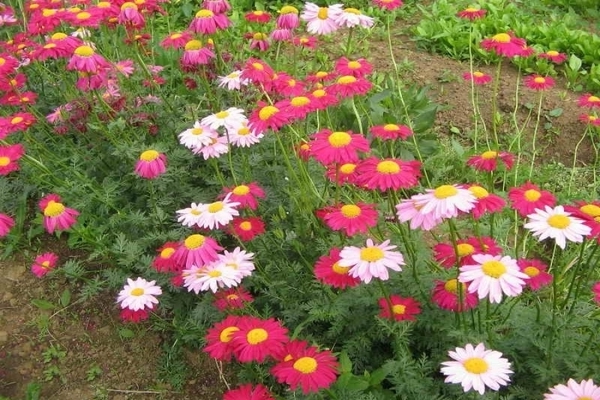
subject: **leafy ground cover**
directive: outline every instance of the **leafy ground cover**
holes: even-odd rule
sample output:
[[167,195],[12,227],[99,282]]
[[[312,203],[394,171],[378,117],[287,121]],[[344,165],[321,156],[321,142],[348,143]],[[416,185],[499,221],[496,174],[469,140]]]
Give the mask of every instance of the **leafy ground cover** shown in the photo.
[[[90,91],[91,78],[64,71],[67,59],[26,64],[27,89],[42,91],[35,105],[6,107],[6,116],[21,110],[37,116],[36,126],[7,138],[4,145],[19,137],[27,147],[19,175],[13,172],[2,182],[5,211],[16,216],[17,224],[3,242],[7,253],[34,248],[59,254],[60,266],[40,280],[27,271],[36,254],[27,252],[15,260],[3,261],[2,302],[2,395],[36,398],[111,398],[222,398],[225,381],[266,385],[276,398],[466,398],[460,385],[445,385],[440,363],[449,360],[448,350],[481,343],[500,352],[511,362],[511,383],[487,388],[484,398],[538,399],[551,387],[573,379],[597,379],[598,354],[593,348],[599,316],[591,285],[597,280],[596,238],[590,232],[568,237],[569,246],[539,241],[528,232],[514,203],[478,219],[467,213],[436,222],[434,230],[411,228],[395,219],[397,204],[428,188],[451,190],[449,185],[477,182],[506,201],[510,188],[522,188],[528,179],[539,185],[529,194],[543,196],[549,206],[573,203],[593,214],[575,214],[593,228],[597,195],[597,131],[591,118],[581,123],[580,90],[593,90],[593,52],[586,62],[586,79],[557,78],[555,87],[539,92],[522,88],[523,72],[558,73],[560,67],[535,71],[536,61],[514,67],[487,52],[476,68],[499,82],[474,89],[461,76],[470,69],[467,45],[456,46],[461,62],[418,50],[415,45],[433,39],[419,34],[419,22],[446,19],[462,27],[446,37],[468,38],[470,26],[454,14],[463,9],[440,1],[422,5],[420,12],[411,2],[393,13],[362,3],[350,4],[377,18],[375,29],[340,29],[321,40],[318,50],[273,43],[268,51],[248,50],[249,42],[261,41],[265,26],[245,20],[241,3],[228,12],[234,27],[214,35],[214,62],[182,69],[178,59],[183,49],[161,49],[157,42],[186,27],[198,10],[185,4],[165,5],[171,18],[147,15],[145,28],[121,25],[92,34],[98,52],[114,63],[131,58],[136,73],[118,78],[119,95],[106,94],[105,83]],[[370,141],[370,152],[359,159],[375,159],[382,168],[402,159],[402,170],[418,162],[422,184],[404,183],[398,188],[363,188],[367,183],[344,185],[324,176],[323,156],[302,157],[303,145],[319,145],[313,134],[325,128],[360,133]],[[167,258],[199,238],[215,238],[222,247],[254,252],[255,271],[241,284],[255,301],[224,313],[216,309],[210,285],[191,293],[201,283],[170,281],[177,272],[207,278],[216,266],[197,271],[190,265],[157,265],[157,257]],[[461,252],[484,241],[495,253],[526,261],[531,273],[518,288],[502,289],[500,304],[484,295],[472,310],[457,313],[456,302],[474,306],[474,294],[456,289],[464,265]],[[287,347],[291,362],[277,354],[245,356],[228,348],[215,358],[235,357],[238,362],[224,364],[239,376],[222,380],[218,365],[201,351],[212,341],[205,333],[224,328],[223,322],[251,316],[289,330],[274,347],[290,340],[297,348]],[[255,181],[267,193],[257,209],[241,212],[248,222],[263,221],[267,231],[254,237],[227,228],[183,227],[175,222],[175,211],[197,204],[222,206],[217,197],[224,189]],[[196,121],[235,106],[246,110],[259,143],[247,148],[228,145],[222,157],[192,155],[176,138]],[[333,81],[322,81],[338,100],[328,107],[280,125],[274,120],[261,138],[262,123],[287,106],[280,102],[309,93],[309,74],[332,68],[344,56],[375,68],[367,77],[373,85],[365,96],[357,86],[348,98],[340,84],[353,81],[339,69]],[[366,239],[380,243],[388,239],[403,253],[402,272],[348,275],[348,269],[334,267],[331,249],[362,248],[360,257],[372,258],[376,248],[363,252]],[[215,79],[242,67],[251,55],[289,74],[307,87],[297,93],[254,84],[239,92],[216,88]],[[155,280],[162,288],[158,308],[121,316],[148,319],[136,325],[120,323],[114,300],[129,276]],[[61,194],[54,201],[79,211],[76,223],[59,236],[75,253],[44,237],[44,217],[34,208],[49,192]],[[326,215],[343,205],[376,210],[376,223],[367,228],[333,228]],[[336,379],[315,377],[318,387],[291,384],[275,366],[311,374],[308,362],[334,367]],[[466,160],[489,151],[510,152],[514,157],[505,169],[483,172],[465,166]],[[148,150],[168,155],[166,174],[146,180],[132,172],[138,158],[156,160]],[[415,132],[404,141],[385,142],[371,128],[388,123]],[[315,264],[321,263],[345,278],[345,289],[322,275],[315,279]],[[68,101],[65,121],[45,123],[45,115]],[[442,282],[453,310],[431,297],[432,288]],[[413,20],[415,25],[387,31],[386,22]],[[217,294],[241,283],[216,279]],[[491,27],[503,18],[497,5],[490,12]],[[115,50],[108,36],[129,43]],[[506,29],[480,32],[480,40]],[[514,9],[507,6],[510,22],[518,19]],[[536,286],[530,283],[536,275],[547,279]],[[147,43],[134,33],[151,32]],[[390,32],[393,54],[385,54]],[[146,104],[138,97],[156,96]],[[197,34],[205,46],[207,35]],[[151,66],[164,65],[166,73]]]

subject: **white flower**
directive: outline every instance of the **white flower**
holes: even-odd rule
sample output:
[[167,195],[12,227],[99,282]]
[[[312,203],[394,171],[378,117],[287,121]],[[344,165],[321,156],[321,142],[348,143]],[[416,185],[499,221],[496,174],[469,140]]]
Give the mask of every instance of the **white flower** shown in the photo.
[[227,137],[223,136],[219,136],[211,139],[211,143],[207,145],[200,147],[196,147],[191,150],[195,155],[201,154],[205,161],[211,158],[219,158],[220,156],[229,152],[229,148],[228,144]]
[[572,379],[569,379],[566,386],[562,384],[557,385],[550,389],[550,393],[544,394],[544,400],[584,400],[582,399],[591,400],[600,400],[600,387],[594,384],[593,379],[583,380],[579,383]]
[[181,271],[184,278],[184,285],[189,291],[197,294],[201,291],[207,291],[210,289],[213,293],[217,292],[219,288],[228,287],[226,288],[238,286],[242,278],[238,271],[222,263],[217,262],[205,266],[199,267],[195,265],[188,269]]
[[200,121],[202,125],[208,126],[213,129],[217,129],[221,127],[235,127],[245,122],[247,122],[247,118],[244,114],[244,110],[239,108],[231,107],[226,110],[220,111],[216,113],[210,115],[204,118]]
[[161,289],[154,280],[149,282],[139,276],[135,281],[129,278],[127,279],[127,283],[120,292],[117,299],[122,309],[128,308],[133,311],[143,310],[144,308],[153,309],[154,304],[158,304],[157,296],[163,294]]
[[342,4],[335,4],[328,7],[320,7],[312,2],[307,2],[300,16],[300,19],[307,22],[307,32],[311,34],[326,35],[335,32],[340,26],[334,21],[342,14],[343,6]]
[[502,353],[491,350],[486,350],[484,344],[480,343],[474,349],[472,344],[467,344],[465,348],[456,348],[455,351],[449,351],[449,355],[454,361],[443,362],[441,372],[446,376],[445,383],[460,383],[465,393],[472,389],[483,395],[486,387],[497,391],[502,386],[507,385],[510,381],[509,375],[513,373],[510,362],[506,359],[502,357]]
[[405,265],[402,254],[396,251],[390,251],[397,247],[394,245],[389,246],[390,240],[385,241],[379,245],[375,245],[371,239],[367,239],[366,243],[366,247],[361,248],[353,246],[348,246],[343,248],[340,253],[341,258],[338,262],[339,266],[344,267],[352,267],[348,270],[348,274],[353,277],[357,277],[365,283],[369,283],[373,277],[383,280],[389,279],[388,268],[397,271],[402,271],[400,265]]
[[236,127],[228,128],[227,131],[227,137],[230,143],[235,146],[242,147],[249,147],[260,142],[260,140],[265,136],[262,134],[255,134],[254,130],[251,130],[248,126],[246,122]]
[[184,226],[188,227],[192,227],[198,224],[200,216],[202,212],[201,204],[192,203],[190,207],[175,211],[179,215],[176,221],[180,222]]
[[199,216],[197,224],[201,228],[214,229],[218,229],[227,225],[234,217],[239,215],[239,211],[235,208],[240,205],[240,203],[230,201],[231,192],[222,200],[207,204],[201,204],[201,213]]
[[213,140],[218,137],[218,133],[213,129],[207,126],[203,126],[199,121],[196,121],[193,126],[193,128],[188,129],[178,135],[180,143],[186,147],[190,149],[200,149],[205,146],[212,144]]
[[355,26],[359,26],[367,28],[372,27],[374,23],[374,19],[362,14],[358,9],[354,8],[346,8],[334,21],[340,26],[350,28]]
[[219,76],[217,80],[218,82],[218,87],[225,87],[229,90],[240,90],[242,86],[246,86],[251,82],[247,79],[242,79],[241,76],[242,70],[236,70],[226,76]]
[[425,215],[431,213],[435,219],[439,219],[452,218],[457,216],[459,212],[468,212],[475,206],[477,199],[472,192],[457,185],[443,185],[435,189],[428,189],[425,194],[419,194],[411,197],[414,201],[414,207],[420,211],[418,212]]
[[584,236],[590,234],[591,228],[584,224],[583,220],[571,216],[571,214],[564,211],[564,206],[559,206],[553,207],[545,206],[545,210],[538,209],[532,214],[528,215],[529,222],[524,225],[525,228],[531,231],[533,236],[539,236],[538,240],[543,240],[547,238],[555,239],[556,244],[563,250],[566,246],[566,240],[574,242],[582,242]]
[[255,268],[254,264],[251,260],[254,258],[254,253],[248,253],[244,250],[237,246],[232,252],[225,250],[223,254],[219,254],[219,260],[216,262],[224,264],[238,271],[241,276],[243,277],[251,275]]

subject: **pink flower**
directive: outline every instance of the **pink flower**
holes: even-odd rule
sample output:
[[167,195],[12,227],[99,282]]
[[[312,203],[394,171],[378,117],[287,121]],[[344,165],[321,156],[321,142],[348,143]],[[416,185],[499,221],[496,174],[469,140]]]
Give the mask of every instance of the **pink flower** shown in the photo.
[[[446,281],[437,280],[434,287],[432,297],[433,302],[439,307],[446,310],[456,312],[462,312],[474,308],[478,302],[477,294],[467,292],[467,287],[465,283],[462,283],[453,278]],[[462,297],[462,305],[460,300]]]
[[470,72],[467,72],[463,74],[463,79],[466,81],[472,81],[476,85],[484,85],[491,82],[493,78],[489,75],[479,71],[476,71],[471,74]]
[[328,7],[320,7],[312,2],[307,2],[299,18],[307,23],[307,30],[310,34],[325,35],[332,33],[339,29],[339,25],[336,22],[343,12],[343,4],[335,4]]
[[51,234],[56,230],[66,230],[76,223],[76,218],[79,214],[79,212],[73,209],[65,207],[61,201],[61,198],[55,194],[49,194],[41,199],[39,203],[39,209],[44,213],[43,223],[47,232]]
[[327,129],[324,129],[314,135],[310,143],[311,154],[316,160],[324,165],[336,163],[342,163],[357,162],[359,159],[359,152],[367,152],[370,150],[369,143],[361,134],[354,134],[350,131],[346,132],[340,131],[333,132]]
[[491,38],[487,38],[482,41],[481,45],[485,50],[492,51],[501,56],[505,56],[510,58],[522,55],[524,46],[526,46],[525,40],[520,38],[515,37],[512,33],[500,33],[495,35]]
[[538,54],[538,57],[541,58],[547,59],[551,61],[556,64],[560,64],[567,60],[567,55],[554,50],[549,50],[549,51],[542,53]]
[[416,186],[421,175],[420,167],[421,163],[417,160],[407,161],[392,158],[380,159],[373,157],[369,157],[359,163],[356,170],[357,174],[355,182],[358,185],[370,190],[377,190],[381,191],[407,189]]
[[110,68],[110,64],[101,56],[95,53],[94,49],[91,46],[83,45],[76,48],[66,67],[69,70],[76,70],[80,72],[92,73],[96,73],[103,69]]
[[506,152],[501,152],[489,150],[477,155],[473,156],[468,159],[467,164],[468,165],[479,171],[491,172],[496,170],[498,166],[498,160],[500,160],[505,166],[507,170],[511,169],[514,163],[514,155],[510,153]]
[[182,66],[187,67],[193,67],[197,65],[205,65],[209,63],[215,56],[212,50],[206,47],[204,47],[201,41],[193,39],[187,42],[184,47],[184,52],[182,56],[181,61]]
[[361,248],[353,246],[345,246],[340,253],[340,257],[339,266],[346,267],[351,267],[348,272],[350,276],[359,278],[365,283],[369,283],[374,278],[378,278],[382,280],[389,280],[389,274],[388,269],[395,271],[402,271],[401,265],[405,265],[403,256],[400,252],[392,250],[398,246],[393,245],[389,245],[390,240],[386,240],[380,244],[376,245],[372,239],[367,239],[366,246]]
[[299,16],[298,18],[299,11],[295,7],[287,5],[283,7],[278,11],[280,15],[279,16],[276,21],[276,26],[277,24],[278,29],[286,29],[291,30],[296,29],[299,25]]
[[387,9],[387,10],[391,11],[402,6],[403,2],[400,0],[373,0],[373,4],[383,9]]
[[25,152],[24,147],[20,144],[16,144],[14,145],[0,145],[0,176],[7,175],[12,172],[19,170],[19,166],[18,162]]
[[139,176],[146,179],[154,179],[166,172],[166,165],[167,161],[165,155],[155,150],[149,150],[142,152],[136,164],[135,169],[135,173]]
[[377,224],[378,214],[376,209],[376,205],[363,203],[360,202],[356,204],[347,204],[336,207],[325,215],[324,219],[327,226],[334,231],[342,231],[348,236],[352,236],[358,233],[367,233],[369,228],[373,227]]
[[591,109],[596,108],[600,108],[600,97],[588,93],[585,94],[579,97],[578,102],[578,106],[582,107],[586,107]]
[[119,14],[117,18],[118,23],[127,27],[138,29],[145,27],[145,21],[143,15],[138,11],[138,7],[135,3],[131,2],[126,2],[121,5]]
[[539,260],[534,259],[530,260],[524,259],[518,259],[517,263],[521,271],[526,274],[529,278],[526,282],[528,287],[529,287],[533,290],[538,290],[544,286],[548,285],[552,282],[553,276],[547,272],[548,267],[544,263]]
[[598,283],[595,283],[592,289],[594,296],[594,300],[599,306],[600,304],[600,282],[596,282]]
[[548,76],[544,77],[537,75],[532,75],[525,77],[524,82],[525,86],[533,90],[540,91],[549,89],[554,87],[555,83],[554,79]]
[[9,232],[15,224],[15,222],[13,218],[5,214],[1,213],[0,214],[0,237],[4,237],[8,235]]
[[53,253],[45,253],[36,257],[34,262],[31,267],[31,271],[36,277],[41,278],[56,267],[56,264],[58,260],[58,256]]
[[217,14],[210,10],[206,9],[202,9],[196,13],[195,17],[190,24],[188,29],[195,33],[200,33],[206,35],[212,35],[218,30],[223,30],[227,28],[231,25],[231,22],[225,14]]
[[467,7],[467,8],[457,13],[457,16],[461,18],[467,19],[471,21],[482,18],[484,17],[486,13],[486,9],[479,9],[472,7]]

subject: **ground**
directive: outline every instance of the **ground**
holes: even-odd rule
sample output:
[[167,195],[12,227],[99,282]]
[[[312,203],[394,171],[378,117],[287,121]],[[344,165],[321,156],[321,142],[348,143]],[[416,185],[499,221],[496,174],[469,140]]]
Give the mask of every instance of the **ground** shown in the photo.
[[[96,399],[191,399],[220,400],[225,386],[217,365],[197,351],[188,351],[189,375],[182,391],[177,391],[162,381],[158,367],[160,363],[162,338],[144,325],[128,327],[121,324],[112,298],[101,299],[91,304],[77,304],[66,302],[63,294],[68,285],[56,279],[37,279],[29,272],[27,263],[18,258],[0,263],[0,395],[15,400],[25,398],[28,384],[40,382],[42,400]],[[395,38],[395,58],[401,63],[405,82],[429,86],[432,99],[441,105],[434,128],[439,135],[455,135],[465,143],[473,124],[471,109],[470,87],[462,79],[462,74],[468,70],[468,64],[418,50],[408,36],[401,35]],[[539,132],[539,142],[543,148],[542,159],[571,165],[576,144],[585,129],[578,119],[580,112],[576,105],[577,94],[567,90],[560,78],[556,88],[547,92],[543,110],[543,124],[549,124]],[[503,65],[498,104],[500,111],[509,113],[513,110],[517,71],[512,65]],[[379,71],[390,68],[385,41],[374,41],[370,44],[369,57]],[[523,88],[519,105],[519,119],[523,124],[529,112],[527,104],[537,104],[537,94]],[[585,140],[577,157],[583,165],[589,163],[593,155],[591,144]],[[489,117],[492,91],[491,86],[480,90],[480,98],[484,100],[483,114]],[[494,75],[495,66],[477,66],[481,71]],[[562,109],[560,116],[551,116],[551,110]],[[526,130],[531,135],[532,123]]]

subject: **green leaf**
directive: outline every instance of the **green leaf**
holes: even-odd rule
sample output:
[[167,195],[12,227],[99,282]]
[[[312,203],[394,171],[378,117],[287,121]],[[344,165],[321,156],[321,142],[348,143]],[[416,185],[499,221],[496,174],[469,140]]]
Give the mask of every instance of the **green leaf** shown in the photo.
[[577,55],[572,54],[569,59],[569,67],[573,70],[577,71],[581,68],[582,64],[582,60],[576,56]]
[[346,386],[346,389],[350,391],[361,391],[365,390],[369,388],[369,382],[360,377],[357,376],[353,376],[350,380]]
[[341,366],[341,370],[342,374],[351,372],[352,370],[352,363],[347,353],[346,352],[342,352],[339,357],[339,361]]
[[70,303],[71,299],[71,293],[69,289],[67,287],[62,293],[60,299],[60,303],[63,307],[67,307]]
[[548,115],[552,117],[558,117],[563,114],[563,109],[561,108],[557,108],[550,111],[549,111]]
[[452,147],[457,154],[457,155],[462,157],[463,156],[465,151],[464,150],[463,146],[457,141],[453,139],[452,139],[451,143]]
[[129,339],[135,337],[135,332],[129,329],[125,328],[120,328],[118,331],[120,337],[125,339]]
[[50,310],[55,308],[54,304],[46,300],[40,299],[33,299],[31,302],[33,305],[42,310]]

